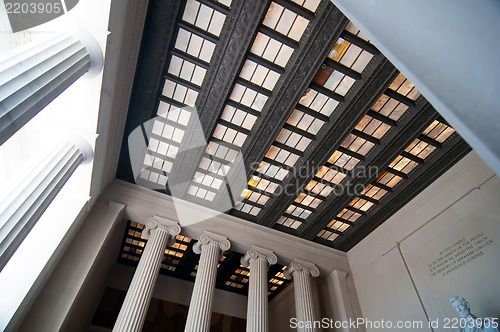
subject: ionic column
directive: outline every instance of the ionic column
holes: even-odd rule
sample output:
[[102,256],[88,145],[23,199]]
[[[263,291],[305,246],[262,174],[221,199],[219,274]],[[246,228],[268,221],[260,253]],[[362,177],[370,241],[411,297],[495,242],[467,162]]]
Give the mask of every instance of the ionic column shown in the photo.
[[76,143],[64,142],[59,143],[41,160],[31,169],[26,173],[26,177],[20,182],[16,184],[5,198],[0,201],[0,271],[2,270],[22,242],[34,226],[40,217],[79,165],[91,161],[93,157],[92,147],[83,139],[77,139]]
[[80,28],[73,34],[61,33],[41,42],[31,43],[0,56],[0,145],[2,144],[75,81],[87,72],[98,73],[102,67],[102,52],[97,42],[90,33]]
[[[305,323],[300,325],[305,327],[301,328],[298,328],[298,331],[305,332],[313,332],[317,331],[313,324],[315,317],[311,283],[310,278],[319,276],[319,269],[312,263],[296,259],[294,259],[284,272],[285,277],[290,280],[293,276],[294,286],[295,304],[297,320]],[[304,322],[311,322],[308,324]]]
[[126,296],[113,330],[115,332],[128,332],[141,331],[145,320],[152,294],[159,272],[164,254],[165,249],[170,239],[175,240],[175,236],[180,233],[181,229],[178,223],[162,218],[154,216],[147,221],[146,226],[142,233],[143,238],[148,239]]
[[218,261],[222,258],[223,252],[230,248],[230,242],[226,237],[209,232],[205,232],[199,237],[199,241],[193,246],[193,251],[198,254],[201,254],[199,262],[188,314],[185,328],[185,332],[202,332],[209,331],[211,314],[212,310],[213,295],[215,287]]
[[248,298],[246,331],[251,332],[268,332],[268,285],[267,272],[270,265],[274,265],[277,261],[277,257],[272,251],[254,246],[253,245],[241,259],[241,264],[246,267],[250,266],[250,274]]

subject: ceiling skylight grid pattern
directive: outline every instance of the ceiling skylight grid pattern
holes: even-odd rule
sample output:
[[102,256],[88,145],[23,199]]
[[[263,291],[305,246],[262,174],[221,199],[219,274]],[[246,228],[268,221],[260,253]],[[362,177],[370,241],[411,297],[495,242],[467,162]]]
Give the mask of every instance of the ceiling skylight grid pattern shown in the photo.
[[[354,69],[360,72],[364,70],[374,55],[340,38],[339,38],[329,54],[327,60],[318,71],[313,80],[313,84],[298,103],[309,110],[309,115],[295,109],[287,123],[291,125],[303,125],[300,129],[308,131],[312,129],[313,138],[326,122],[311,115],[315,112],[326,117],[330,116],[342,101],[341,97],[345,95],[360,76],[352,77],[347,74],[349,70],[340,71],[332,67]],[[357,164],[361,160],[354,156],[365,156],[376,144],[351,133],[342,145],[348,151],[337,151],[331,156],[326,165],[321,167],[314,178],[307,185],[279,220],[277,224],[294,229],[299,228],[323,201]],[[371,131],[374,123],[364,131],[368,135],[374,134],[375,130]],[[315,86],[326,88],[324,92],[319,92]],[[383,128],[376,133],[381,138]],[[305,118],[308,119],[303,124],[299,121]],[[348,27],[353,28],[353,24],[349,23]],[[368,126],[366,122],[361,130]],[[277,139],[280,143],[280,135]]]
[[406,153],[412,152],[414,156],[421,158],[421,163],[406,157],[402,154],[395,158],[383,172],[369,185],[361,192],[360,196],[356,197],[322,230],[317,234],[317,238],[333,242],[355,222],[366,214],[373,206],[377,205],[382,198],[390,196],[390,192],[400,183],[407,180],[415,168],[423,164],[433,151],[439,148],[439,144],[443,143],[447,139],[454,133],[454,129],[447,125],[437,120],[435,120],[431,125],[426,128],[422,134],[432,139],[442,136],[440,142],[436,139],[436,147],[430,144],[417,139],[412,142],[405,150]]
[[[325,204],[326,199],[337,189],[341,188],[342,181],[375,146],[380,144],[379,141],[390,129],[391,125],[366,114],[356,126],[354,131],[348,135],[339,148],[334,152],[325,165],[320,168],[313,179],[305,186],[304,190],[290,206],[287,211],[291,210],[295,211],[296,206],[302,195],[308,195],[317,199],[312,206],[306,206],[312,212],[302,215],[306,218],[297,218],[297,215],[284,214],[278,221],[278,224],[295,229],[300,226],[305,222],[308,222],[307,218],[323,203]],[[343,211],[318,236],[329,241],[336,239],[341,232],[349,227],[350,223],[355,221],[366,211],[362,210],[372,206],[372,202],[367,202],[358,209],[360,202],[357,200],[356,204],[350,205]],[[392,87],[399,87],[405,80],[399,75],[391,84]],[[399,177],[385,178],[385,180],[388,184],[392,184],[397,181]],[[292,218],[296,218],[294,222],[288,220]],[[363,137],[358,136],[363,134]]]
[[[148,151],[144,159],[144,166],[140,174],[140,179],[165,186],[181,144],[191,113],[181,107],[186,106],[195,106],[200,89],[210,64],[226,15],[210,6],[195,0],[188,0],[181,20],[179,23],[174,48],[170,53],[170,59],[162,93],[157,111],[158,117],[154,122],[151,136],[148,143]],[[205,199],[212,200],[221,184],[220,179],[206,174],[202,170],[196,174],[195,181],[198,185],[189,187],[189,194]],[[222,127],[217,131],[221,139],[231,139],[232,143],[238,144],[242,137],[237,135],[229,128]],[[223,158],[230,154],[226,149],[212,146],[212,150]],[[221,166],[216,164],[207,166],[205,171],[215,169],[220,175]],[[229,6],[231,1],[218,1],[225,6]]]
[[[216,127],[212,137],[241,148],[250,134],[267,101],[271,96],[274,89],[295,49],[262,32],[258,32],[247,57],[239,74],[239,78],[235,84]],[[266,170],[269,174],[264,173],[266,179],[257,171],[248,183],[250,189],[246,189],[242,194],[246,202],[238,204],[235,209],[250,215],[256,216],[279,185],[271,175],[271,180],[267,177],[274,172],[273,176],[285,176],[283,171],[276,170],[274,168]],[[298,42],[301,38],[310,21],[283,5],[272,2],[262,24],[271,30]],[[265,157],[292,167],[300,156],[286,149],[287,146],[293,151],[303,151],[312,140],[289,130],[282,132],[280,139],[281,147],[273,146]],[[319,1],[308,1],[301,4],[310,8],[317,7]],[[261,169],[267,166],[262,164]]]

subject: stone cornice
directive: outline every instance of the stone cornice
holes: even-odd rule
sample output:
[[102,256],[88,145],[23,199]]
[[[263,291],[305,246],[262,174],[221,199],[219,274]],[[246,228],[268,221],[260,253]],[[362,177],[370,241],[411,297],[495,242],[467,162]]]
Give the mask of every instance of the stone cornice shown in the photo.
[[[253,245],[266,248],[273,251],[277,255],[278,263],[285,265],[296,258],[310,261],[316,264],[322,273],[327,274],[336,269],[341,269],[350,272],[347,256],[344,252],[263,226],[226,214],[215,214],[213,210],[183,201],[176,202],[176,206],[183,209],[187,215],[192,214],[195,219],[200,220],[200,216],[207,216],[206,220],[187,225],[181,224],[183,235],[196,239],[204,232],[208,231],[225,235],[231,242],[232,250],[244,253]],[[104,200],[112,200],[126,205],[124,219],[130,220],[143,224],[153,215],[166,216],[171,220],[177,221],[177,215],[173,201],[170,196],[161,193],[119,180],[114,180],[99,199]]]

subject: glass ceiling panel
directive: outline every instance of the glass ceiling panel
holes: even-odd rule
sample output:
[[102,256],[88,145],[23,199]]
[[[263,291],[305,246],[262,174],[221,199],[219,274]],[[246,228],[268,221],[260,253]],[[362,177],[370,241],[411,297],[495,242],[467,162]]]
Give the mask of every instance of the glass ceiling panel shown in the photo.
[[355,129],[363,132],[380,140],[387,132],[391,127],[391,126],[381,121],[371,117],[369,115],[365,115],[361,121],[358,124]]
[[282,216],[277,222],[277,224],[293,229],[298,229],[302,224],[302,222],[291,218],[285,217]]
[[299,102],[300,104],[309,108],[317,112],[327,116],[330,116],[339,104],[339,102],[322,94],[311,88],[308,88],[306,94],[301,98]]
[[436,148],[436,147],[429,144],[418,139],[416,139],[404,150],[407,152],[413,155],[422,159],[424,159],[428,157]]
[[217,36],[219,36],[226,17],[225,15],[210,7],[200,3],[194,0],[188,0],[184,11],[183,20]]
[[391,119],[396,121],[408,110],[408,106],[384,94],[383,94],[372,107],[372,110],[381,114]]
[[346,30],[360,38],[368,42],[370,42],[367,36],[366,36],[361,32],[359,28],[358,28],[351,22],[349,22],[345,29]]
[[397,92],[402,95],[407,97],[413,100],[415,100],[421,95],[417,88],[401,73],[397,76],[397,77],[392,83],[389,88],[390,89]]
[[198,95],[198,92],[181,84],[172,81],[166,78],[162,94],[164,96],[189,106],[194,106]]
[[442,123],[437,120],[435,120],[422,134],[440,143],[442,143],[446,141],[455,131],[452,127],[446,125],[446,124]]
[[258,32],[251,49],[251,53],[255,54],[284,68],[288,62],[294,50],[294,49],[260,32]]
[[201,86],[207,70],[186,60],[184,60],[174,55],[171,59],[168,71],[168,73],[200,86]]
[[230,99],[248,107],[249,107],[258,111],[262,111],[262,109],[268,98],[266,95],[257,92],[240,84],[236,83],[234,87],[232,92],[230,96]]
[[322,0],[292,0],[292,1],[309,10],[313,12],[315,12],[317,8],[321,1]]
[[262,161],[257,169],[257,172],[259,172],[268,176],[276,179],[279,181],[281,181],[288,175],[289,171],[283,168],[279,167],[275,165],[272,165],[264,161]]
[[180,27],[178,34],[175,45],[175,48],[185,53],[189,54],[206,62],[209,63],[212,57],[216,44],[202,37],[188,31]]
[[243,128],[249,130],[251,130],[257,119],[257,117],[245,111],[241,110],[229,105],[226,105],[222,114],[221,119],[225,120]]
[[244,65],[240,73],[240,77],[255,84],[263,87],[268,90],[272,91],[280,76],[278,73],[262,65],[256,63],[250,60],[246,60]]
[[309,22],[310,21],[292,11],[274,2],[272,2],[270,7],[264,19],[263,24],[276,31],[297,41],[299,41],[303,34]]

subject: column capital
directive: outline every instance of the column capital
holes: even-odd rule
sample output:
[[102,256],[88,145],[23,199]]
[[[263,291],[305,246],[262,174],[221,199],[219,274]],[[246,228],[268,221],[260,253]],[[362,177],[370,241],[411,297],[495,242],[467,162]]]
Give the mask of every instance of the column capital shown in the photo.
[[206,231],[200,235],[199,238],[198,242],[193,246],[193,251],[197,254],[201,254],[203,244],[204,245],[212,244],[218,246],[222,251],[223,252],[229,250],[231,246],[231,244],[227,237],[217,234],[210,232]]
[[173,238],[180,233],[181,229],[180,225],[176,222],[158,216],[154,216],[149,218],[146,222],[146,227],[141,234],[144,239],[149,239],[152,230],[156,229],[160,229],[167,232],[171,235],[171,238]]
[[294,259],[283,272],[285,276],[287,279],[291,279],[294,272],[306,272],[310,274],[310,275],[314,277],[318,277],[320,273],[319,274],[319,269],[317,268],[315,264],[305,261],[298,259]]
[[273,265],[277,263],[277,257],[274,253],[273,251],[259,247],[255,246],[251,246],[249,250],[246,253],[241,259],[241,264],[246,267],[250,266],[250,259],[262,259],[267,260],[268,264]]

